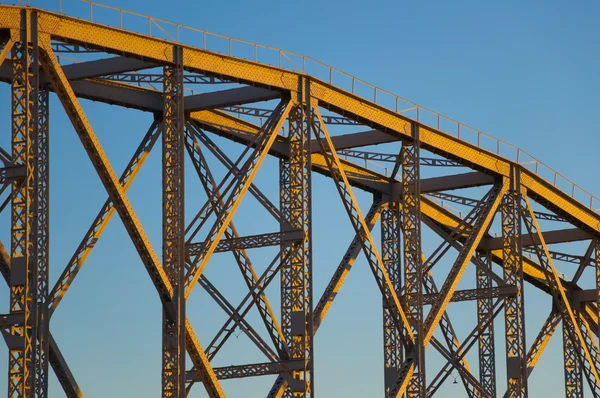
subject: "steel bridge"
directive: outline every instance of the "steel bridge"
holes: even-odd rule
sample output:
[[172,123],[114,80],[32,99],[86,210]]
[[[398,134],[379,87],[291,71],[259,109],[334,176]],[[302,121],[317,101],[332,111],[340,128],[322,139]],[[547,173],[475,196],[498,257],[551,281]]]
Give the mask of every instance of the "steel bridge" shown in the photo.
[[[84,397],[84,390],[52,335],[49,322],[113,215],[117,213],[138,253],[162,304],[162,397],[185,397],[192,387],[205,390],[210,397],[225,397],[222,386],[227,379],[277,375],[268,397],[315,397],[313,342],[358,256],[364,256],[382,296],[383,368],[386,397],[432,397],[453,371],[457,373],[468,397],[528,397],[528,379],[560,323],[563,334],[565,397],[583,397],[586,383],[593,397],[600,397],[599,307],[600,261],[600,201],[520,149],[373,86],[305,56],[206,32],[90,2],[89,21],[30,7],[0,6],[0,80],[11,86],[11,149],[0,149],[2,209],[10,208],[10,242],[0,252],[0,271],[10,291],[10,312],[1,316],[2,334],[8,348],[8,397],[47,397],[50,366],[68,397]],[[57,281],[49,281],[49,93],[59,100],[109,196]],[[339,195],[330,205],[344,209],[355,233],[321,297],[313,297],[313,240],[320,232],[311,228],[311,179],[316,173],[332,180]],[[92,100],[153,114],[154,121],[120,177],[103,149],[79,99]],[[127,197],[127,191],[155,144],[162,146],[162,253],[156,252]],[[211,342],[200,342],[186,316],[187,299],[197,287],[206,291],[226,313],[228,320]],[[231,303],[203,273],[214,253],[231,252],[249,290],[241,303]],[[243,199],[251,194],[277,222],[279,230],[257,235],[241,235],[232,221]],[[236,329],[245,334],[265,356],[264,362],[223,367],[211,366],[211,362]],[[538,334],[525,336],[526,317],[523,292],[526,282],[547,295],[548,317]],[[205,204],[188,203],[197,213],[192,220],[184,220],[184,163],[191,164],[207,197]],[[452,302],[476,301],[472,333],[459,340],[447,311]],[[269,156],[279,159],[279,198],[270,198],[255,185],[255,175]],[[257,273],[246,250],[276,246],[277,254],[262,274]],[[213,139],[216,135],[242,145],[241,156],[232,159]],[[265,290],[271,284],[280,284],[280,310],[272,307]],[[423,253],[422,235],[435,233],[441,243],[433,252]],[[223,180],[216,180],[206,155],[216,158],[228,170]],[[259,333],[245,315],[256,307],[267,332]],[[145,32],[129,30],[124,21],[129,15],[144,19]],[[432,350],[446,363],[436,375],[426,364]],[[98,24],[94,17],[99,7],[114,13],[112,24]],[[360,208],[355,195],[358,190],[373,194],[370,208]],[[196,48],[185,43],[183,32],[195,34]],[[474,266],[476,278],[463,282],[466,268]],[[478,364],[467,363],[468,352],[478,351]],[[496,376],[506,378],[507,392],[498,389]],[[559,262],[573,270],[567,277],[556,269]],[[506,368],[497,368],[496,355],[505,357]],[[585,289],[582,276],[587,271],[593,283]],[[377,223],[382,230],[377,241],[371,234]],[[497,328],[503,328],[504,344],[498,344]],[[221,50],[211,50],[210,42],[219,39]],[[386,152],[395,142],[400,149]]]

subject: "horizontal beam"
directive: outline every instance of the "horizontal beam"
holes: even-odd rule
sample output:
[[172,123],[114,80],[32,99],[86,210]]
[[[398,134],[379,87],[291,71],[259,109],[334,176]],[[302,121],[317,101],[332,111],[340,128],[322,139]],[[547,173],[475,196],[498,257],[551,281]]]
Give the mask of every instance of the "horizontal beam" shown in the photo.
[[[334,147],[338,150],[354,148],[399,141],[399,137],[384,133],[377,130],[369,130],[363,132],[333,136],[331,137]],[[321,150],[316,140],[311,140],[311,153],[321,153]]]
[[158,66],[156,63],[145,61],[138,59],[119,56],[118,57],[108,58],[66,65],[63,66],[63,70],[68,80],[77,80],[119,73],[129,72],[151,68]]
[[[493,176],[479,172],[468,172],[466,173],[456,174],[438,177],[434,177],[425,179],[421,179],[420,183],[421,189],[421,193],[428,193],[477,187],[493,184],[495,180]],[[399,182],[394,184],[393,190],[399,194],[402,188],[402,184]]]
[[25,166],[9,166],[0,168],[0,183],[5,183],[24,178],[26,169]]
[[[474,289],[458,290],[454,292],[450,301],[452,302],[469,301],[486,298],[492,298],[512,296],[516,294],[516,286],[501,286],[482,289]],[[442,293],[423,294],[423,303],[429,305],[430,305],[437,301],[440,297]]]
[[[547,231],[542,233],[546,244],[553,244],[588,240],[592,238],[588,233],[577,228],[572,228],[570,229]],[[479,249],[488,250],[495,250],[503,248],[503,237],[498,237],[496,238],[488,238],[482,241]],[[522,246],[530,246],[535,245],[535,243],[532,236],[528,234],[524,234],[522,237]]]
[[[218,244],[214,252],[225,252],[235,250],[248,249],[275,246],[279,246],[283,244],[301,240],[303,237],[303,230],[291,230],[289,231],[254,235],[221,240]],[[196,256],[202,249],[205,243],[203,242],[187,244],[188,256]]]
[[282,97],[282,92],[258,87],[249,86],[244,87],[186,96],[184,99],[184,105],[185,111],[190,112],[208,109],[212,109],[258,102],[278,99]]
[[[283,361],[281,362],[272,362],[252,364],[242,365],[235,365],[224,367],[215,367],[214,370],[217,377],[219,380],[228,379],[251,377],[280,374],[286,372],[296,370],[303,369],[303,361]],[[202,381],[194,371],[187,372],[186,380],[189,382],[200,382]]]

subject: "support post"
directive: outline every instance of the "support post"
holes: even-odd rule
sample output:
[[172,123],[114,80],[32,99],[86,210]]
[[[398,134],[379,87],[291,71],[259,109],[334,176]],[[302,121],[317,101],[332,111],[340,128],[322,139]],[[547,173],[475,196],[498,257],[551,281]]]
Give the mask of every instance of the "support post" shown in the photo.
[[512,167],[510,177],[509,188],[504,196],[502,206],[502,219],[504,278],[506,285],[516,286],[516,295],[505,297],[505,325],[506,357],[508,398],[527,397],[527,368],[525,348],[525,327],[523,295],[523,279],[520,208],[521,204],[520,177],[519,171]]
[[312,338],[313,312],[312,299],[311,221],[310,186],[311,176],[309,115],[311,111],[310,106],[309,82],[300,77],[297,102],[289,112],[289,160],[280,160],[280,199],[281,211],[289,225],[281,223],[282,233],[288,228],[303,230],[303,240],[293,242],[288,249],[289,259],[281,269],[281,299],[282,329],[289,348],[291,360],[302,361],[303,367],[292,372],[292,377],[288,379],[288,387],[284,393],[284,397],[314,397],[312,367],[313,361]]
[[185,125],[183,107],[183,48],[176,46],[172,49],[174,64],[164,67],[164,129],[162,137],[163,150],[162,155],[163,215],[163,266],[173,289],[172,301],[174,309],[173,314],[163,310],[162,397],[185,398],[186,359],[185,334],[185,278],[184,201],[184,131]]
[[[8,396],[12,398],[23,397],[44,396],[46,389],[43,384],[47,384],[47,328],[39,328],[40,316],[47,324],[47,312],[38,313],[39,299],[47,304],[47,245],[38,248],[39,242],[47,239],[47,186],[38,178],[47,172],[47,156],[40,162],[36,156],[40,150],[43,157],[47,154],[47,139],[40,139],[40,121],[45,125],[46,120],[39,117],[39,111],[46,112],[48,107],[40,103],[42,96],[39,89],[39,53],[37,31],[37,11],[21,10],[20,37],[12,48],[13,74],[11,87],[12,119],[12,161],[15,166],[25,166],[24,181],[14,181],[12,187],[13,193],[11,218],[10,314],[19,320],[11,326],[5,336],[9,348],[8,387]],[[37,390],[37,377],[43,377],[42,384]],[[38,337],[45,337],[43,343],[38,345]],[[42,232],[37,230],[42,224]]]
[[[491,296],[487,297],[481,297],[477,299],[478,319],[478,323],[480,332],[479,337],[479,379],[488,394],[494,398],[496,395],[496,379],[495,356],[494,323],[492,318],[493,306],[493,301]],[[484,270],[478,267],[476,271],[477,289],[488,289],[492,287],[492,279]],[[480,257],[483,263],[491,272],[491,253],[487,252]]]
[[580,354],[578,352],[579,348],[574,344],[569,335],[567,327],[563,327],[563,340],[564,362],[565,388],[565,398],[583,398],[583,378],[582,369],[578,358]]
[[[401,271],[402,273],[400,256],[401,254],[400,213],[399,204],[395,201],[391,200],[387,208],[382,211],[381,220],[382,261],[388,273],[393,286],[398,293],[400,291],[402,282]],[[384,369],[385,395],[387,397],[390,391],[394,386],[399,375],[399,372],[403,362],[403,346],[401,338],[402,331],[397,326],[393,319],[394,315],[393,311],[389,306],[386,300],[382,299],[383,309],[383,334],[384,356]]]
[[423,269],[421,245],[421,215],[420,202],[419,127],[415,122],[411,126],[412,142],[405,141],[401,152],[402,194],[402,215],[401,219],[403,235],[405,291],[406,314],[416,339],[415,347],[410,347],[407,356],[415,355],[417,367],[408,385],[407,392],[407,397],[425,397],[426,390],[425,365],[425,348],[423,340]]

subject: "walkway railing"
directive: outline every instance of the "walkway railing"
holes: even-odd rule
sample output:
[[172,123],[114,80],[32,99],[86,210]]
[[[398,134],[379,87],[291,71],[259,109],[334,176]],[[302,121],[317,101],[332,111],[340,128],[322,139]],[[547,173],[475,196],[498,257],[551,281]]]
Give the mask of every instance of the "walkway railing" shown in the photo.
[[215,33],[88,0],[80,0],[86,8],[74,7],[73,1],[59,0],[52,10],[46,1],[29,1],[34,6],[55,11],[113,27],[195,47],[209,51],[310,75],[407,117],[522,165],[573,198],[600,214],[600,199],[588,192],[528,153],[517,147],[387,91],[307,56]]

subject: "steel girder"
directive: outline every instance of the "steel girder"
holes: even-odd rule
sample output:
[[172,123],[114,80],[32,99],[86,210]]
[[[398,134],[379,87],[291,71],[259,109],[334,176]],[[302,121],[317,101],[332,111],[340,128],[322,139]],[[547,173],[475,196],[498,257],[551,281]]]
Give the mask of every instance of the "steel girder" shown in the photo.
[[[449,338],[455,340],[449,322],[445,325],[447,304],[456,298],[476,297],[480,298],[480,318],[478,327],[486,330],[489,326],[497,310],[492,311],[488,301],[485,317],[481,304],[482,300],[501,294],[499,290],[469,292],[456,290],[456,285],[467,263],[472,260],[478,267],[478,276],[488,279],[487,284],[495,277],[491,271],[485,273],[481,265],[484,261],[472,257],[475,250],[484,251],[496,262],[515,263],[518,275],[515,286],[523,282],[523,272],[532,283],[550,293],[556,302],[558,318],[565,324],[564,337],[570,357],[575,358],[575,362],[568,360],[570,374],[575,374],[578,370],[582,370],[595,395],[598,382],[597,365],[597,350],[595,342],[591,336],[592,331],[597,330],[597,325],[588,321],[598,319],[597,306],[587,301],[579,308],[582,298],[572,298],[568,293],[572,293],[576,288],[572,285],[566,286],[563,280],[556,275],[551,259],[565,259],[581,263],[574,278],[575,282],[589,263],[594,251],[598,251],[592,244],[584,256],[571,256],[548,250],[545,240],[547,234],[539,230],[536,218],[554,221],[568,221],[584,229],[583,239],[594,238],[597,231],[595,215],[591,215],[568,198],[562,197],[556,193],[554,188],[544,185],[544,181],[528,172],[520,172],[523,182],[518,192],[523,195],[525,206],[519,203],[516,218],[523,218],[529,231],[529,252],[537,255],[540,264],[528,262],[520,255],[523,250],[513,239],[522,235],[511,232],[513,242],[506,244],[506,235],[500,240],[502,253],[493,245],[499,243],[488,237],[483,238],[494,212],[500,198],[506,197],[502,192],[496,192],[497,186],[492,189],[493,193],[474,205],[479,208],[464,221],[461,227],[451,226],[450,239],[455,240],[450,246],[455,247],[459,250],[459,258],[451,269],[449,276],[441,290],[437,290],[427,271],[422,277],[423,282],[412,286],[427,291],[426,295],[433,306],[430,315],[426,321],[427,328],[412,338],[409,334],[403,337],[405,346],[416,345],[423,349],[429,342],[443,354],[450,365],[458,370],[463,380],[470,380],[471,385],[476,386],[478,380],[473,380],[466,363],[461,363],[467,343],[461,346],[455,343],[448,342]],[[106,31],[106,28],[78,22],[65,18],[65,25],[43,34],[45,44],[41,56],[47,61],[43,64],[47,70],[47,77],[67,110],[99,174],[109,193],[109,204],[114,203],[147,267],[160,294],[167,315],[172,316],[177,313],[178,307],[170,304],[175,300],[181,300],[177,287],[169,274],[168,260],[163,263],[166,280],[149,244],[144,240],[145,236],[124,194],[126,187],[122,186],[126,181],[117,181],[112,170],[86,121],[85,117],[79,108],[73,88],[76,83],[71,86],[67,82],[71,72],[61,77],[60,65],[53,59],[49,36],[65,37],[76,41],[82,27]],[[345,116],[333,122],[345,124],[363,123],[377,129],[382,139],[394,141],[401,137],[412,142],[414,127],[423,132],[423,149],[433,149],[450,158],[449,161],[486,170],[492,174],[510,179],[514,171],[510,164],[504,160],[485,155],[477,158],[483,151],[471,148],[466,148],[458,141],[445,137],[432,129],[402,118],[392,117],[384,111],[367,103],[362,103],[355,98],[344,98],[345,94],[316,80],[306,79],[308,87],[314,88],[315,96],[326,109],[338,111]],[[257,149],[250,154],[250,159],[244,166],[240,163],[231,164],[230,171],[237,169],[235,181],[222,186],[222,202],[224,209],[219,210],[209,205],[209,210],[217,215],[217,224],[221,227],[213,229],[208,239],[202,243],[191,264],[188,282],[190,291],[196,281],[208,291],[213,293],[213,297],[221,303],[238,327],[260,340],[239,315],[239,311],[226,301],[202,274],[202,270],[212,253],[221,250],[231,249],[235,251],[248,247],[257,247],[285,242],[284,235],[240,237],[222,240],[221,236],[227,232],[232,215],[246,189],[252,191],[252,179],[254,173],[262,161],[262,155],[290,144],[289,140],[283,142],[275,133],[276,127],[259,137]],[[350,188],[350,183],[375,192],[394,193],[394,186],[383,179],[371,181],[363,176],[374,175],[347,162],[342,162],[335,154],[337,139],[329,138],[324,126],[324,118],[317,113],[316,119],[312,116],[308,118],[311,122],[306,124],[321,127],[314,142],[321,149],[310,155],[313,145],[307,145],[309,152],[305,159],[307,175],[314,166],[333,178],[336,183],[357,234],[359,245],[367,254],[372,243],[369,231],[372,227],[371,223],[362,217]],[[194,98],[190,110],[224,104],[228,101],[238,102],[251,101],[262,98],[263,92],[268,96],[283,89],[283,98],[288,90],[294,91],[294,81],[298,77],[292,73],[282,73],[277,82],[276,75],[268,76],[271,71],[257,64],[255,70],[260,76],[253,77],[237,66],[224,73],[218,59],[211,58],[211,63],[193,49],[189,49],[185,68],[194,71],[207,68],[209,77],[217,73],[233,81],[248,82],[257,82],[260,87],[239,91],[222,99],[219,95],[199,96]],[[195,370],[189,373],[189,380],[201,381],[208,387],[210,396],[222,396],[216,379],[224,377],[280,373],[295,372],[299,369],[297,362],[291,365],[280,361],[278,365],[257,364],[244,366],[223,368],[217,372],[211,368],[206,356],[197,342],[190,327],[184,320],[185,316],[179,316],[180,324],[186,329],[178,335],[186,337],[186,343],[195,363]],[[41,360],[36,360],[35,369],[35,380],[44,380],[44,350],[50,349],[50,360],[52,364],[52,350],[56,347],[48,331],[43,331],[48,318],[70,285],[80,265],[76,265],[72,273],[61,279],[61,283],[50,299],[44,297],[47,293],[47,280],[36,278],[36,300],[31,312],[35,312],[35,327],[37,331],[33,338],[33,343]],[[47,236],[44,238],[44,193],[37,192],[48,188],[41,181],[48,169],[40,165],[34,172],[30,172],[26,165],[22,165],[25,174],[13,182],[13,187],[19,187],[17,193],[27,186],[28,178],[33,178],[36,191],[30,198],[32,219],[31,230],[36,230],[35,235],[29,236],[32,252],[31,256],[37,264],[44,263],[43,256],[48,253],[40,253],[40,248],[47,244]],[[96,39],[91,45],[136,57],[155,45],[161,50],[144,54],[152,65],[165,65],[169,68],[176,64],[177,57],[169,55],[172,46],[158,43],[146,38],[146,49],[136,50],[123,40],[118,40],[116,45]],[[414,327],[402,318],[402,306],[395,301],[402,301],[402,292],[389,286],[390,277],[385,275],[385,261],[378,259],[374,244],[370,251],[370,265],[378,267],[384,271],[374,270],[387,304],[391,304],[393,321],[399,324],[399,319],[403,321],[399,326],[409,330]],[[304,325],[314,322],[302,336],[312,338],[337,292],[355,257],[352,253],[347,261],[330,285],[333,289],[325,292],[320,312],[315,311],[313,316],[304,316]],[[538,359],[547,341],[554,331],[556,321],[552,314],[535,343],[527,358],[527,365],[523,365],[523,344],[520,345],[520,379],[524,381]],[[447,214],[423,200],[420,209],[427,217],[433,217],[439,225],[449,226],[440,220],[451,218]],[[273,279],[271,273],[267,273],[266,279],[262,282],[254,276],[254,283],[250,287],[250,295],[262,294],[265,285]],[[528,202],[527,196],[536,200],[556,212],[556,216],[541,212],[534,212]],[[414,359],[402,364],[400,383],[410,379],[409,374],[420,368],[415,366]],[[438,322],[451,349],[447,350],[432,336]],[[453,182],[442,186],[465,187],[464,181],[471,176],[455,176]],[[44,153],[40,154],[35,142],[39,138],[34,134],[31,138],[31,149],[44,163]],[[519,287],[515,292],[511,290],[504,300],[522,301]],[[296,236],[281,249],[290,252],[290,247],[299,244]],[[59,26],[50,23],[54,17],[42,12],[45,25]],[[8,8],[6,14],[0,18],[0,24],[11,17],[13,10]],[[160,109],[167,104],[161,94],[159,100],[153,99]],[[436,262],[435,256],[432,262],[416,260],[425,264],[428,272]],[[89,75],[78,75],[84,85],[90,83]],[[48,270],[37,265],[34,271],[39,276]],[[283,260],[279,266],[271,268],[276,270],[291,266]],[[45,303],[49,301],[54,306],[44,315]],[[467,341],[472,345],[477,340],[481,341],[484,336],[476,336]],[[36,394],[44,394],[43,382],[39,388],[36,382]],[[495,179],[487,176],[475,185],[489,184],[485,179]],[[431,181],[429,190],[440,186],[437,181]],[[94,87],[106,87],[106,82],[96,82]],[[286,148],[287,153],[282,157],[287,158],[294,153]],[[99,236],[101,231],[91,229],[92,235]],[[507,246],[512,246],[510,255],[504,252]],[[25,15],[34,15],[36,10],[25,11]],[[375,208],[373,220],[378,217],[377,212],[382,210]],[[13,199],[13,207],[19,203],[20,198]],[[7,54],[6,45],[2,51],[2,58]],[[414,195],[418,200],[420,190],[415,190]],[[44,107],[43,98],[38,105],[40,109]],[[105,225],[104,216],[99,219],[101,225]],[[209,66],[200,67],[195,63],[205,63]],[[401,385],[395,392],[399,393],[405,386]],[[305,372],[307,367],[305,361],[301,370]],[[171,235],[175,237],[183,237],[182,233]],[[351,168],[356,174],[349,177]],[[360,183],[357,174],[365,179]],[[40,73],[34,73],[39,82]],[[40,98],[44,91],[39,87]],[[483,317],[490,318],[488,322],[483,321]],[[38,131],[42,131],[43,127],[37,126]],[[582,347],[572,351],[571,347]],[[273,114],[280,112],[280,106]],[[31,112],[37,118],[39,113]],[[410,294],[410,290],[406,289],[405,294]],[[278,120],[283,123],[284,116]],[[23,185],[16,184],[18,179]],[[511,187],[508,192],[516,191]],[[505,287],[498,285],[497,290]],[[179,342],[179,347],[183,346],[183,342]],[[315,166],[311,165],[313,158]],[[421,342],[424,337],[427,342]],[[185,373],[179,370],[179,375]],[[55,296],[58,300],[52,301]]]

